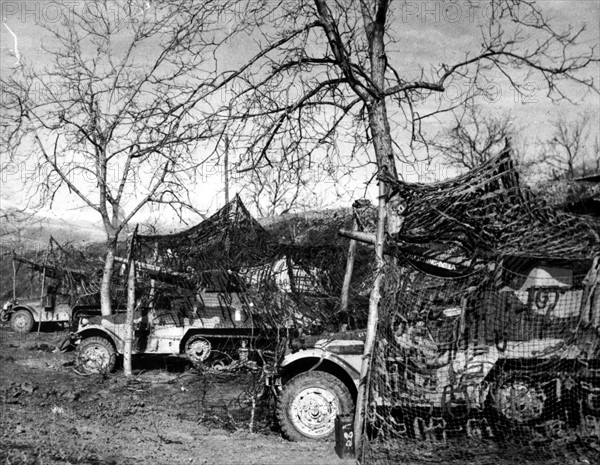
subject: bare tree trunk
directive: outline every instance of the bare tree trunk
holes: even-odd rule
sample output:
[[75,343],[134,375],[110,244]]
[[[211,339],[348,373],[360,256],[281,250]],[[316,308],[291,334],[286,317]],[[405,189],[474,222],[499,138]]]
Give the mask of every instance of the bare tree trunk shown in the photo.
[[117,251],[118,235],[111,231],[107,231],[106,236],[107,236],[106,245],[106,256],[104,260],[104,270],[102,274],[102,282],[100,285],[100,310],[103,316],[107,316],[112,314],[111,284],[112,282],[113,270],[115,263],[115,258]]
[[101,312],[102,316],[107,316],[112,314],[111,291],[111,285],[114,263],[114,259],[116,254],[117,242],[117,237],[115,236],[109,235],[107,242],[107,249],[100,293]]
[[[354,423],[355,446],[356,452],[360,450],[362,443],[362,435],[367,403],[369,378],[378,322],[378,308],[381,295],[380,291],[384,262],[384,250],[387,200],[387,186],[382,177],[387,176],[397,179],[391,133],[386,106],[385,97],[380,95],[369,104],[369,124],[373,137],[373,144],[377,161],[379,181],[379,192],[378,215],[375,250],[376,267],[373,288],[370,295],[367,329],[358,392]],[[372,81],[380,90],[385,88],[385,80],[386,58],[384,42],[385,20],[387,5],[384,0],[378,4],[378,9],[373,19],[366,10],[362,13],[368,38]]]
[[[366,412],[371,364],[375,343],[378,321],[378,308],[381,295],[380,291],[384,262],[384,250],[388,187],[382,177],[387,176],[397,179],[391,133],[386,106],[385,97],[380,96],[369,105],[369,124],[373,137],[373,142],[378,166],[379,186],[378,218],[376,235],[375,254],[376,267],[373,288],[370,295],[367,328],[359,385],[354,423],[355,448],[358,452],[362,445],[362,439],[363,428]],[[385,16],[386,4],[382,1],[375,16],[375,21],[371,22],[369,15],[364,15],[366,31],[369,38],[369,48],[372,80],[380,90],[385,88],[385,81],[386,57],[384,44]]]
[[354,422],[355,449],[358,453],[362,444],[362,437],[364,421],[366,413],[366,408],[369,383],[372,355],[374,347],[378,321],[378,308],[381,295],[380,291],[383,267],[384,263],[383,255],[385,236],[386,202],[386,186],[383,181],[379,181],[379,192],[378,217],[375,249],[376,263],[375,278],[369,301],[369,310],[365,343],[358,390]]

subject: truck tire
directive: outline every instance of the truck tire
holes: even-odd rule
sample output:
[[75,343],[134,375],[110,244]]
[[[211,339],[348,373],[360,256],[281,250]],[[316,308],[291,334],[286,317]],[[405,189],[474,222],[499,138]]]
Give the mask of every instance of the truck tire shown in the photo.
[[10,325],[14,332],[23,334],[31,331],[34,325],[34,320],[32,314],[28,310],[24,309],[20,309],[15,311],[11,316],[10,321]]
[[82,372],[90,374],[99,373],[108,373],[114,370],[116,362],[116,352],[112,343],[107,339],[103,337],[89,337],[82,340],[80,343],[77,355],[77,366]]
[[192,336],[187,342],[185,346],[185,352],[187,357],[194,367],[197,368],[201,367],[206,360],[211,356],[212,346],[209,340],[201,336]]
[[335,427],[335,420],[337,415],[353,415],[354,402],[348,388],[336,377],[328,373],[320,371],[310,371],[295,376],[283,386],[283,390],[277,401],[277,416],[280,427],[284,436],[291,441],[327,441],[334,439]]
[[485,403],[487,414],[496,433],[501,438],[504,434],[521,435],[531,427],[539,423],[547,417],[551,400],[542,387],[531,378],[520,372],[511,370],[506,372],[493,383]]

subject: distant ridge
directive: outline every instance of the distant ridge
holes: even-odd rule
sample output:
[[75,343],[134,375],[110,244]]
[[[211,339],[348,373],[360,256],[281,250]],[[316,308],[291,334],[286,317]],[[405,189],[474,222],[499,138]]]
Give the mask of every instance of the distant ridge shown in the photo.
[[76,221],[37,215],[33,214],[27,215],[1,210],[2,217],[0,225],[0,247],[2,254],[13,251],[30,251],[41,250],[47,247],[50,236],[54,237],[59,243],[86,243],[104,241],[105,237],[102,225],[84,219]]

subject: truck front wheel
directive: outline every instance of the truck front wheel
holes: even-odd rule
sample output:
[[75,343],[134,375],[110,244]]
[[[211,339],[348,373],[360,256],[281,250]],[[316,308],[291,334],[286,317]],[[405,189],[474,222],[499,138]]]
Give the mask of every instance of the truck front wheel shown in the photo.
[[114,369],[116,361],[116,352],[114,347],[110,341],[103,337],[86,337],[80,343],[77,358],[77,365],[80,370],[87,374],[98,373],[109,373]]
[[329,373],[318,371],[312,371],[299,374],[285,384],[277,403],[277,417],[284,436],[293,441],[325,441],[334,439],[335,421],[337,415],[353,415],[354,403],[348,388],[337,378]]
[[15,332],[23,334],[31,331],[34,325],[34,321],[33,317],[29,311],[24,309],[21,309],[16,311],[11,315],[10,322],[11,327]]

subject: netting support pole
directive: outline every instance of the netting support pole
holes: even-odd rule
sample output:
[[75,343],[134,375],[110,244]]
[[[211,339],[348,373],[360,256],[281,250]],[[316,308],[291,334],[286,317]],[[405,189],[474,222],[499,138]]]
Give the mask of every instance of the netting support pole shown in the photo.
[[[353,239],[350,239],[345,273],[342,288],[342,292],[340,302],[340,311],[341,315],[345,315],[347,318],[348,312],[349,291],[353,273],[357,241]],[[358,231],[358,224],[355,218],[353,222],[353,231]],[[346,323],[341,325],[340,331],[344,331],[347,326],[347,320]]]
[[[154,308],[155,303],[156,287],[156,280],[151,278],[150,283],[149,302],[150,308]],[[153,265],[157,266],[158,260],[158,242],[159,241],[155,240],[153,250]]]
[[126,320],[124,340],[123,362],[124,370],[124,375],[128,377],[132,376],[132,356],[133,334],[133,329],[135,305],[135,272],[134,248],[138,227],[136,224],[128,252],[128,259],[127,300]]
[[375,248],[375,258],[376,262],[375,277],[370,295],[367,328],[358,391],[354,421],[354,441],[356,454],[360,454],[362,444],[368,392],[369,377],[378,321],[378,309],[380,297],[380,291],[383,267],[384,263],[384,249],[387,199],[386,198],[386,183],[380,179],[379,184],[378,215]]
[[14,249],[13,252],[13,256],[12,263],[13,275],[12,298],[13,304],[16,300],[16,281],[17,267],[16,263]]
[[224,179],[225,201],[226,206],[230,202],[229,193],[229,165],[228,161],[229,149],[229,139],[226,134],[224,137],[225,146],[224,157]]
[[[41,282],[40,297],[43,303],[43,305],[45,304],[43,301],[45,292],[46,278],[46,268],[49,251],[49,249],[47,249],[44,254],[43,269]],[[53,247],[52,246],[52,238],[51,236],[49,243],[49,248]],[[41,319],[41,314],[40,316],[40,321]],[[40,324],[39,326],[38,324],[38,330],[39,328]],[[38,333],[39,335],[39,330]]]

